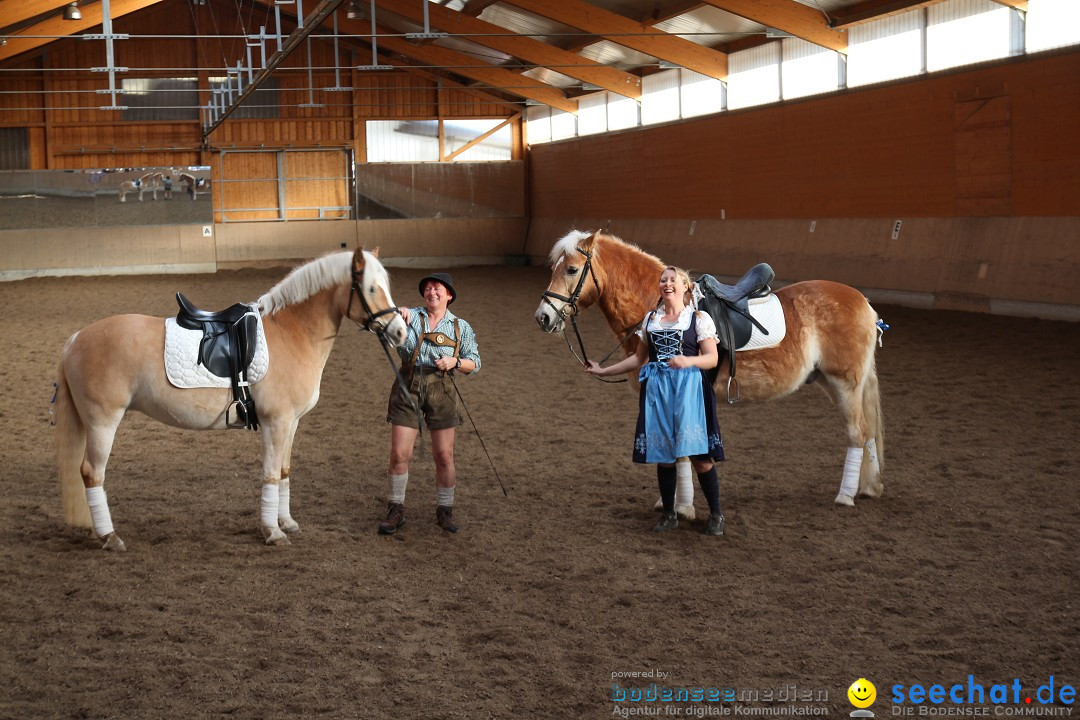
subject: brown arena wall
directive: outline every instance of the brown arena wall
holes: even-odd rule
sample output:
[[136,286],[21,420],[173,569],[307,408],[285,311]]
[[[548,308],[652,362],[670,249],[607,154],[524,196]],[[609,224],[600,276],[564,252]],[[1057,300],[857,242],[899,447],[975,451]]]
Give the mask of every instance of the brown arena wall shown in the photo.
[[[1075,48],[979,65],[925,77],[646,128],[533,146],[529,157],[531,220],[527,252],[538,260],[545,258],[554,241],[570,229],[606,229],[668,260],[731,278],[757,262],[770,262],[782,280],[830,278],[906,304],[1080,318],[1080,131],[1080,52]],[[895,221],[903,221],[897,238],[892,238]]]

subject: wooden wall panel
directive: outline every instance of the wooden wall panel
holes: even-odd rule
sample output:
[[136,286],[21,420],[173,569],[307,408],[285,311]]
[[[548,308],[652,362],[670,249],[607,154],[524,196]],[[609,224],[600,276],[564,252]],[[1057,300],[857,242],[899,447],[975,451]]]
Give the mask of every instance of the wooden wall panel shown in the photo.
[[[349,156],[345,151],[339,149],[324,151],[285,152],[285,178],[286,218],[291,219],[316,219],[320,217],[339,218],[348,216],[349,198],[348,188]],[[341,210],[328,210],[335,207],[344,208]]]
[[221,209],[227,221],[278,219],[279,215],[277,152],[226,152],[221,155],[219,180],[214,183],[215,207]]
[[[532,213],[537,217],[736,219],[953,217],[975,211],[958,204],[958,151],[973,164],[993,155],[996,170],[969,166],[959,179],[980,173],[985,183],[997,174],[995,193],[1008,193],[1009,201],[980,209],[978,213],[1057,216],[1080,216],[1080,134],[1075,129],[1080,110],[1080,49],[999,61],[923,78],[626,132],[533,146],[530,160]],[[1000,129],[990,135],[975,133],[957,143],[956,101],[1001,93],[1003,88],[1009,99],[1009,140]]]

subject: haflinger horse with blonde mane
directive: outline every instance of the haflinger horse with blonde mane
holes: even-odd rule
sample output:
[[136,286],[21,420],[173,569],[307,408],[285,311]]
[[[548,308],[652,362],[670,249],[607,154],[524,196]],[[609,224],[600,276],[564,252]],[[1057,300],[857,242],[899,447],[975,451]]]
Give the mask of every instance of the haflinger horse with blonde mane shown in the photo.
[[[855,495],[874,497],[884,491],[880,475],[883,462],[883,422],[874,353],[879,338],[878,315],[860,292],[846,285],[821,279],[794,283],[775,291],[782,307],[787,333],[776,346],[737,353],[737,384],[741,397],[750,400],[770,400],[789,395],[808,383],[817,383],[835,403],[845,424],[848,449],[840,490],[835,499],[837,505],[853,506]],[[555,244],[550,254],[553,276],[534,317],[543,331],[550,333],[565,332],[566,321],[593,304],[598,305],[627,356],[635,352],[639,340],[634,332],[649,311],[657,306],[657,283],[666,263],[610,234],[572,231]],[[676,502],[678,512],[693,519],[693,486],[687,471],[680,479],[680,499]],[[720,352],[719,377],[728,376],[728,353]]]
[[[208,430],[232,427],[226,410],[234,403],[230,389],[218,387],[179,388],[170,383],[165,365],[166,319],[128,313],[99,320],[70,336],[62,352],[56,386],[57,461],[66,521],[73,526],[91,528],[106,549],[125,550],[124,544],[114,531],[104,490],[105,471],[118,425],[128,411],[135,410],[163,423],[186,429]],[[298,267],[260,298],[253,307],[261,317],[268,358],[265,374],[248,389],[258,411],[262,444],[261,530],[266,544],[288,544],[287,534],[300,531],[290,509],[291,449],[299,420],[318,403],[323,369],[345,316],[394,346],[404,341],[407,329],[392,300],[387,272],[378,260],[376,251],[335,252]]]

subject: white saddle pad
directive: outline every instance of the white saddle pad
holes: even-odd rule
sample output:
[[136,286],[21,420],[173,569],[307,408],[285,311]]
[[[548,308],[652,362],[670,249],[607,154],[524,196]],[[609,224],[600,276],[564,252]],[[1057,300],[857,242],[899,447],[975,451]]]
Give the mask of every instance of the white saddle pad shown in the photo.
[[774,347],[782,341],[786,335],[786,324],[782,306],[776,294],[770,294],[763,298],[751,299],[748,304],[748,308],[752,317],[768,330],[768,335],[763,334],[757,327],[752,325],[752,334],[747,344],[738,350],[740,352]]
[[[198,364],[198,351],[202,336],[202,331],[183,328],[177,324],[175,318],[166,318],[166,323],[164,361],[167,378],[173,386],[181,388],[231,388],[230,379],[219,377],[211,373],[202,365]],[[254,309],[248,314],[254,314],[258,320],[257,342],[254,356],[248,370],[248,383],[254,383],[264,377],[268,369],[269,357],[261,315]]]

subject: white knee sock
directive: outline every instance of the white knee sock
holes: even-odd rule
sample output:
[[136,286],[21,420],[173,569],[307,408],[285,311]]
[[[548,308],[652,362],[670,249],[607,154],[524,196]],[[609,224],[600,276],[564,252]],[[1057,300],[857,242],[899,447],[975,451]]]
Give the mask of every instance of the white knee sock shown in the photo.
[[398,475],[388,473],[391,487],[390,491],[389,502],[403,504],[405,501],[406,490],[408,481],[408,472]]
[[86,496],[95,532],[98,537],[104,538],[114,532],[113,526],[105,492],[103,486],[86,488]]
[[278,518],[291,518],[290,501],[290,478],[286,477],[279,480],[278,487]]
[[263,527],[267,527],[274,528],[278,527],[279,491],[278,485],[269,483],[262,484],[261,507],[261,522]]
[[845,463],[840,491],[841,494],[854,498],[857,493],[863,453],[863,448],[859,447],[849,447],[847,450],[847,455]]
[[446,488],[442,487],[436,487],[437,505],[439,506],[452,507],[454,504],[454,498],[455,488],[453,487]]

